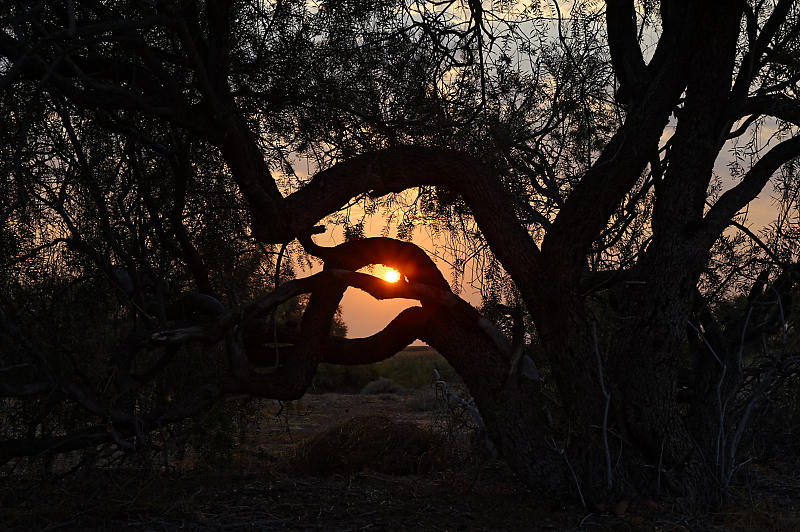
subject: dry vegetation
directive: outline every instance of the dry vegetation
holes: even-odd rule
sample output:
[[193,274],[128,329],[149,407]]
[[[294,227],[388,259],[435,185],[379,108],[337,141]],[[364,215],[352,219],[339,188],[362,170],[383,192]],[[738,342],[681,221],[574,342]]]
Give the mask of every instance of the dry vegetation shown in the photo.
[[[180,460],[161,467],[151,461],[114,468],[84,468],[70,475],[41,474],[36,480],[6,472],[0,480],[0,529],[16,530],[448,530],[800,530],[800,459],[782,459],[753,466],[733,493],[727,508],[699,516],[686,513],[680,500],[623,499],[614,508],[583,508],[575,502],[556,501],[532,492],[515,480],[507,466],[489,456],[469,419],[452,420],[462,414],[445,406],[431,388],[430,369],[435,366],[446,376],[452,371],[434,351],[424,349],[409,349],[381,365],[320,374],[330,387],[336,374],[346,390],[371,377],[360,394],[330,392],[306,395],[302,400],[282,405],[267,403],[245,437],[215,459],[192,449]],[[451,385],[464,393],[454,376]]]

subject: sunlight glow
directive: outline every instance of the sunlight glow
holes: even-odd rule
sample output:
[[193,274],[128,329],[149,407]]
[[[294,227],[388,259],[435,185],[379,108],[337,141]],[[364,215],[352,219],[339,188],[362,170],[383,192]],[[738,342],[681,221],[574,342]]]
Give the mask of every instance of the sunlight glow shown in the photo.
[[384,280],[391,283],[394,283],[400,280],[400,273],[396,270],[392,269],[387,269],[384,274]]

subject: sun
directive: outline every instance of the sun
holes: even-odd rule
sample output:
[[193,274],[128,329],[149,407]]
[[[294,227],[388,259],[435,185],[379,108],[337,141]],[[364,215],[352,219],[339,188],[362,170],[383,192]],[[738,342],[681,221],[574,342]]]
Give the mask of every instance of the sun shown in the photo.
[[400,273],[396,270],[390,268],[385,271],[384,276],[384,280],[391,283],[394,283],[400,280]]

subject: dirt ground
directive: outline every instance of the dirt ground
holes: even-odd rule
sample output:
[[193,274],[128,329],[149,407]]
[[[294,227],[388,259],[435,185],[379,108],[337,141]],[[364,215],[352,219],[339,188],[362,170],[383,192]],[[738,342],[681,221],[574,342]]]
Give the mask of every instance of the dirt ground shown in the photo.
[[279,415],[280,406],[276,405],[269,413],[276,416],[262,425],[261,429],[248,441],[248,445],[275,453],[285,452],[293,444],[334,425],[350,418],[363,417],[379,414],[397,421],[409,421],[424,427],[429,426],[433,418],[431,411],[420,409],[415,410],[411,406],[417,394],[409,392],[400,394],[352,395],[332,393],[318,394],[306,394],[301,400],[283,405],[284,411]]
[[234,466],[216,470],[179,468],[162,471],[139,469],[96,470],[42,484],[0,479],[0,530],[134,530],[138,531],[285,530],[622,530],[800,530],[800,475],[797,470],[757,468],[747,489],[735,491],[730,509],[698,516],[685,513],[677,501],[636,499],[622,502],[607,512],[592,512],[576,504],[552,501],[535,495],[518,482],[502,462],[477,456],[425,474],[388,475],[366,467],[358,471],[320,475],[299,474],[286,464],[297,445],[347,419],[379,415],[425,427],[437,422],[437,411],[424,408],[417,391],[403,394],[363,395],[309,394],[300,401],[287,405],[277,418],[278,406],[266,413],[264,422],[235,453]]

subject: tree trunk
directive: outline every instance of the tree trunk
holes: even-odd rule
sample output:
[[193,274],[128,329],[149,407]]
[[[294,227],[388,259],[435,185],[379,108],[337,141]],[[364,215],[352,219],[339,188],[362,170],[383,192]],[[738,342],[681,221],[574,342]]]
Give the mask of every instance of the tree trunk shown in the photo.
[[552,423],[557,405],[543,393],[541,380],[533,379],[519,371],[510,371],[510,360],[507,353],[502,353],[494,342],[469,322],[460,322],[451,314],[440,312],[427,322],[420,337],[442,354],[460,375],[474,397],[487,431],[500,457],[504,459],[519,478],[533,490],[550,493],[569,490],[577,497],[579,493],[560,456],[561,436]]
[[[547,486],[547,490],[566,489],[589,505],[605,505],[635,493],[673,493],[696,501],[714,493],[714,478],[703,459],[709,453],[707,434],[700,440],[690,432],[677,393],[678,370],[690,363],[685,343],[687,322],[697,279],[696,268],[678,272],[668,267],[651,269],[646,281],[630,280],[615,295],[616,316],[589,313],[579,297],[557,289],[540,292],[533,310],[541,347],[552,371],[552,382],[530,382],[518,375],[508,380],[503,373],[509,364],[494,361],[472,346],[480,345],[479,338],[466,338],[464,329],[452,326],[449,338],[440,331],[425,339],[444,354],[463,377],[475,397],[500,454],[530,487]],[[559,405],[549,399],[548,388],[562,401]]]
[[645,261],[647,275],[636,279],[636,273],[616,291],[616,324],[609,346],[609,377],[612,390],[615,423],[628,444],[638,450],[641,460],[640,471],[632,471],[639,489],[657,493],[668,491],[694,499],[710,492],[711,479],[702,458],[707,452],[687,425],[685,404],[682,411],[678,398],[678,377],[680,369],[692,367],[686,340],[686,333],[700,269],[698,259],[689,255],[681,257],[672,256],[670,261],[654,259]]

